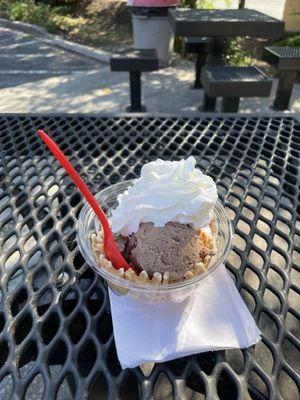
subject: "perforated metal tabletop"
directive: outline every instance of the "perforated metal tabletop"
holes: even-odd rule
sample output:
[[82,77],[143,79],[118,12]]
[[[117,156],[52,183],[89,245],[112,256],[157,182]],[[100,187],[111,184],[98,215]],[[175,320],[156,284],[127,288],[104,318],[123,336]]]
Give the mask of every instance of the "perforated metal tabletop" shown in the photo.
[[[299,342],[300,202],[300,125],[294,118],[241,116],[231,117],[183,117],[127,116],[114,117],[78,116],[0,116],[0,396],[1,400],[14,399],[190,399],[278,399],[297,400],[299,395]],[[106,288],[102,280],[87,266],[79,252],[75,238],[76,220],[82,205],[82,198],[62,169],[35,135],[38,128],[43,128],[56,140],[94,192],[121,180],[137,177],[143,163],[157,158],[174,159],[195,155],[198,167],[216,179],[219,195],[235,227],[234,246],[226,265],[237,287],[263,333],[262,341],[253,348],[203,353],[156,365],[148,378],[139,368],[122,371],[116,355]]]
[[209,36],[213,37],[224,36],[243,36],[273,38],[278,38],[283,34],[284,22],[263,13],[250,9],[226,9],[206,10],[198,9],[170,8],[168,12],[169,20],[176,35],[183,36]]

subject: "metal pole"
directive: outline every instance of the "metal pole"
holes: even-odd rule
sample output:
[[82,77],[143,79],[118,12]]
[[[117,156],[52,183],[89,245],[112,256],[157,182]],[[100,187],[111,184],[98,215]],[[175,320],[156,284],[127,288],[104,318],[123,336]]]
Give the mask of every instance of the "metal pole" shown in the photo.
[[295,79],[297,75],[297,71],[280,71],[279,80],[276,95],[273,106],[274,109],[279,110],[284,110],[289,108],[289,104]]
[[197,89],[202,88],[201,79],[201,74],[202,68],[205,64],[206,60],[206,54],[202,53],[197,53],[196,64],[195,63],[196,70],[194,86],[194,89]]
[[142,111],[141,100],[141,75],[140,71],[130,71],[130,89],[131,111],[137,112]]
[[212,40],[212,47],[207,59],[207,65],[212,66],[220,66],[224,65],[224,61],[223,54],[224,56],[225,38],[223,37],[214,37]]
[[239,97],[224,97],[222,100],[221,112],[234,112],[232,113],[238,112],[239,104]]
[[205,92],[204,94],[203,105],[201,109],[200,107],[200,110],[205,111],[215,111],[216,103],[216,98],[214,97],[209,97]]

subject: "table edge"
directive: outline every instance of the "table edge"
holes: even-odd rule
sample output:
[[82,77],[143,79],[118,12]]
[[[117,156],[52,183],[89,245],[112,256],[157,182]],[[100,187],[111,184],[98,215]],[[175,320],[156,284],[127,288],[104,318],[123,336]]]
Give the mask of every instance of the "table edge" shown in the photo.
[[98,113],[100,114],[92,113],[68,113],[58,112],[56,113],[0,113],[0,118],[18,117],[22,118],[29,117],[39,118],[52,117],[68,117],[91,118],[138,118],[136,117],[145,118],[153,117],[156,118],[198,118],[196,119],[215,118],[222,119],[233,118],[237,119],[242,118],[292,118],[300,123],[300,115],[299,117],[294,113],[290,112],[286,113],[282,112],[278,112],[276,115],[270,112],[261,114],[253,113],[222,113],[214,112],[210,113],[200,112],[191,112],[169,113],[150,112],[134,113],[127,112],[113,113]]
[[[191,9],[187,7],[173,7],[168,9],[168,14],[173,14],[177,12],[182,10],[193,11],[199,11],[197,12],[206,11],[239,11],[239,9],[237,8],[233,8],[225,9],[219,8],[211,10],[212,9]],[[241,10],[244,11],[249,11],[257,13],[262,15],[267,16],[274,22],[280,22],[284,23],[285,22],[281,19],[277,18],[265,13],[260,11],[253,8],[245,8]]]

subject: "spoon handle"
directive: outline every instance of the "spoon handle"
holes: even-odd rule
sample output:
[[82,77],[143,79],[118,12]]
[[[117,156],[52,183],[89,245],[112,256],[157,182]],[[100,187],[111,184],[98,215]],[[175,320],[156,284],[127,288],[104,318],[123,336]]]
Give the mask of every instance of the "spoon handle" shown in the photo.
[[104,233],[104,251],[107,257],[115,268],[118,269],[123,267],[126,270],[131,268],[119,250],[116,243],[107,218],[106,215],[89,189],[67,158],[52,139],[43,131],[39,129],[38,134],[46,144],[55,157],[61,164],[94,211],[101,223]]
[[52,139],[43,131],[39,129],[38,134],[46,144],[55,157],[61,164],[64,168],[70,177],[76,185],[87,201],[90,204],[101,223],[104,231],[104,235],[111,235],[110,227],[106,215],[87,186],[83,181],[77,172],[63,153]]

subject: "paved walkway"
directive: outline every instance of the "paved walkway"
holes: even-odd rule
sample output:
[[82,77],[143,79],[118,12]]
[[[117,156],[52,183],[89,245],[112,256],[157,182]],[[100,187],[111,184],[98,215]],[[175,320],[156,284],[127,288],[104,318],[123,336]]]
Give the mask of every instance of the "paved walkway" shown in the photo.
[[44,80],[56,76],[78,73],[83,73],[90,70],[98,70],[103,65],[89,58],[83,57],[74,53],[62,50],[47,43],[39,37],[0,27],[0,88],[10,88],[19,86],[23,84]]
[[[29,35],[9,29],[0,27],[0,112],[31,113],[71,112],[94,113],[124,112],[129,100],[128,91],[128,73],[112,73],[108,65],[84,56],[57,47],[41,37]],[[194,68],[193,63],[181,60],[175,62],[174,66],[149,73],[143,74],[143,90],[144,102],[149,112],[173,113],[188,112],[198,113],[198,109],[202,101],[203,91],[190,89],[194,76]],[[260,113],[273,112],[269,107],[273,99],[242,98],[240,111]],[[291,111],[300,117],[300,85],[296,85],[294,91]]]

